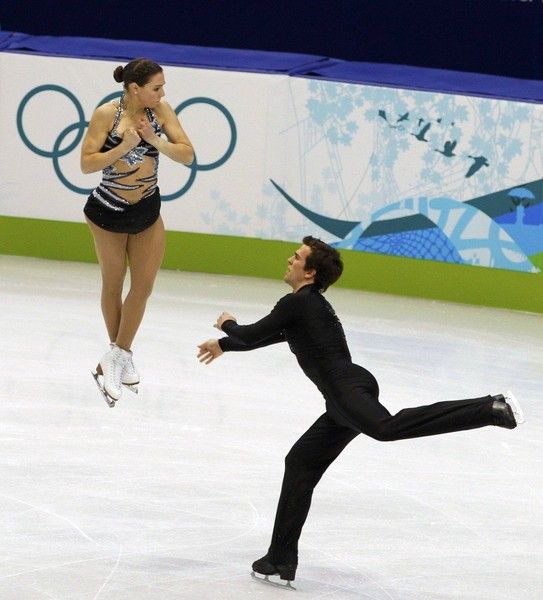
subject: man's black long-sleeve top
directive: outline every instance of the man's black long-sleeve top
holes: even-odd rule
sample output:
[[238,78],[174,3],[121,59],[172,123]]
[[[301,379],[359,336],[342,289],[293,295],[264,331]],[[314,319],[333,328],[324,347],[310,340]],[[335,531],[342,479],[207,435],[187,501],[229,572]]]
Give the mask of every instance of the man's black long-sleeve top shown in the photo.
[[233,320],[224,321],[221,329],[229,336],[219,339],[219,345],[223,351],[245,351],[263,347],[280,342],[287,341],[299,364],[306,375],[318,388],[326,400],[326,408],[336,421],[349,427],[359,430],[359,426],[350,415],[353,403],[358,404],[362,392],[369,392],[377,398],[379,393],[378,383],[370,372],[358,365],[352,363],[343,328],[334,310],[315,284],[310,284],[280,299],[268,315],[255,323],[248,325],[239,325]]
[[248,325],[239,325],[233,320],[224,321],[222,329],[228,336],[218,340],[222,351],[246,351],[285,341],[287,341],[304,373],[314,382],[327,399],[334,391],[335,385],[350,368],[352,363],[343,328],[333,308],[316,286],[310,284],[280,299],[268,315],[255,323]]

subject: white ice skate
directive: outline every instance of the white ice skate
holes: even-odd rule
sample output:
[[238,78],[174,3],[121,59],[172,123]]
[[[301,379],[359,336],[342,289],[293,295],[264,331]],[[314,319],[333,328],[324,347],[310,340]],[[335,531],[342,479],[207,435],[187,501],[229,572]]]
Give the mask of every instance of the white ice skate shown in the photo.
[[138,393],[138,386],[140,379],[139,375],[134,365],[132,355],[131,353],[123,373],[122,378],[122,383],[127,389],[136,394]]
[[507,391],[504,396],[505,401],[511,408],[514,417],[517,424],[521,424],[525,422],[524,414],[519,402],[518,401],[511,391]]
[[102,357],[95,372],[92,374],[106,402],[110,407],[114,407],[117,400],[119,400],[122,394],[122,376],[131,353],[115,345]]
[[[127,363],[123,372],[121,381],[124,386],[130,391],[136,394],[138,393],[138,385],[140,381],[139,373],[137,371],[134,365],[132,352],[130,351],[129,359]],[[110,347],[112,350],[115,345],[115,343],[111,342]]]

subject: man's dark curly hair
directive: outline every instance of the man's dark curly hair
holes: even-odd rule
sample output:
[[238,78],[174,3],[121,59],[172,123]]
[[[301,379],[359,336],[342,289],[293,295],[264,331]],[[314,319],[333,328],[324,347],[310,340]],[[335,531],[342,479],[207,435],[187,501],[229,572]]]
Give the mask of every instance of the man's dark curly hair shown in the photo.
[[315,282],[318,285],[321,292],[326,291],[330,285],[334,284],[339,278],[343,271],[343,264],[339,252],[334,248],[317,238],[310,236],[303,237],[303,244],[311,248],[311,253],[306,259],[304,270],[310,270],[314,269],[316,271]]

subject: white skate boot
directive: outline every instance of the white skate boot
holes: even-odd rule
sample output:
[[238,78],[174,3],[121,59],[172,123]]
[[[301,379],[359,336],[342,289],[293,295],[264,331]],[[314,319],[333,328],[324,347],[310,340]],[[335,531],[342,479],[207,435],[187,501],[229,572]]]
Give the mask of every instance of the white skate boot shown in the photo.
[[109,406],[113,407],[118,399],[119,400],[122,394],[122,376],[130,357],[130,352],[114,345],[101,359],[93,376],[105,399]]
[[[123,372],[121,381],[123,385],[127,387],[130,391],[136,394],[138,393],[138,385],[140,381],[140,377],[135,367],[133,360],[133,353],[130,351],[129,359],[127,363]],[[115,342],[110,342],[110,347],[112,350],[115,345]]]
[[122,384],[127,387],[130,391],[136,394],[138,393],[138,386],[140,379],[139,374],[134,366],[132,353],[131,351],[122,376]]

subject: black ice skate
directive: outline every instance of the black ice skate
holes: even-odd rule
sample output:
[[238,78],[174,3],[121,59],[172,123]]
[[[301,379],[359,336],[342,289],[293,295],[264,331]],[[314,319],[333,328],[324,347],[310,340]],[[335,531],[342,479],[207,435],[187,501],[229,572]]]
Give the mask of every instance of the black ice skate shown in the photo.
[[[253,571],[251,575],[254,579],[265,584],[290,590],[295,591],[295,588],[291,584],[292,580],[294,582],[297,565],[293,564],[288,565],[272,564],[267,555],[253,563],[252,567]],[[270,580],[268,576],[279,575],[280,579],[286,581],[286,583],[282,583]],[[257,573],[264,576],[264,577],[257,576]]]
[[500,394],[493,397],[494,401],[492,406],[494,423],[495,425],[509,429],[513,429],[517,427],[517,425],[525,422],[524,415],[520,404],[510,390],[504,395]]

